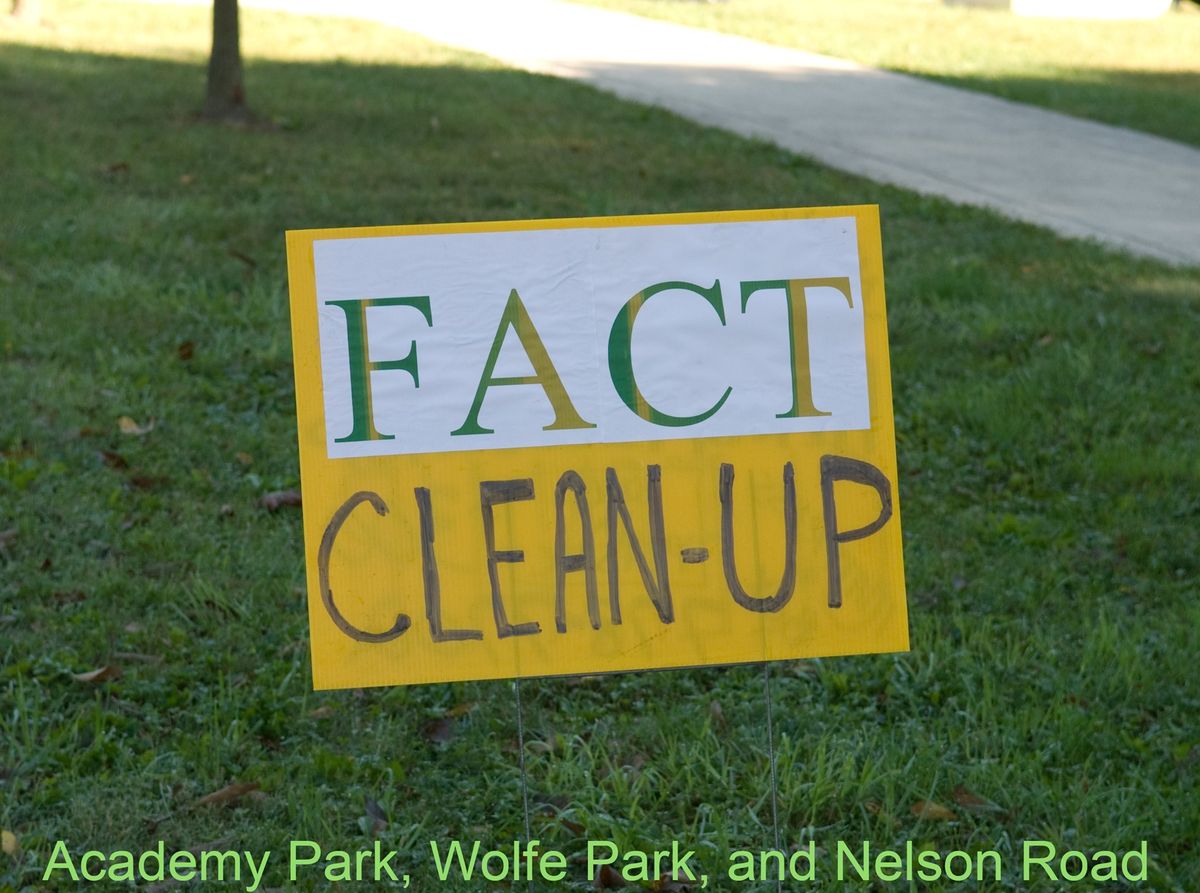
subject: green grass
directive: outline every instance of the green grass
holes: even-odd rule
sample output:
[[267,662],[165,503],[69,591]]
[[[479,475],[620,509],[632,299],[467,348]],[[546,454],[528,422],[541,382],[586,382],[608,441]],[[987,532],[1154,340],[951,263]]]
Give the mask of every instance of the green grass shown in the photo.
[[[1000,849],[1012,860],[1027,837],[1090,850],[1150,844],[1153,891],[1200,888],[1200,735],[1197,731],[1200,545],[1200,289],[1196,271],[1169,268],[821,168],[794,156],[558,80],[522,74],[382,28],[246,13],[249,98],[276,130],[198,125],[206,11],[61,1],[52,30],[0,32],[0,451],[0,827],[18,835],[24,854],[0,857],[0,890],[74,890],[74,883],[40,881],[54,841],[66,838],[72,850],[201,846],[280,851],[295,837],[342,849],[371,846],[367,796],[388,814],[380,839],[403,852],[418,891],[457,888],[432,881],[427,841],[462,836],[501,843],[523,835],[510,684],[484,683],[321,693],[311,692],[299,515],[257,507],[264,492],[298,485],[282,233],[284,228],[871,202],[882,207],[912,635],[909,654],[778,664],[773,671],[784,841]],[[698,848],[712,874],[732,847],[767,847],[772,839],[761,674],[751,667],[524,683],[534,835],[577,856],[587,836],[654,848],[676,839]],[[215,808],[193,803],[234,780],[261,784],[262,796]],[[960,784],[1004,808],[976,813],[955,804]],[[911,809],[921,799],[952,806],[955,821],[919,819]],[[116,662],[123,678],[89,685],[71,676]],[[122,415],[156,426],[143,437],[119,433]],[[1023,889],[1015,875],[979,890]],[[567,889],[591,889],[578,866]],[[812,890],[842,890],[826,872]]]
[[1189,3],[1160,19],[1145,21],[1057,20],[1018,17],[1004,10],[945,6],[938,0],[736,0],[714,4],[684,0],[582,0],[592,4],[833,55],[1091,119],[1144,131],[1200,147],[1200,10]]

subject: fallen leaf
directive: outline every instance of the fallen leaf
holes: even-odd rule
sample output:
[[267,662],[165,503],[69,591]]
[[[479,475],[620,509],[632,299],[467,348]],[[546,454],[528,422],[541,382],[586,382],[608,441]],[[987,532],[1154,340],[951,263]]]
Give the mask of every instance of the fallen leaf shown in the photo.
[[920,819],[931,821],[952,821],[958,818],[957,814],[950,809],[933,801],[920,800],[914,803],[911,809],[913,815]]
[[284,506],[301,506],[301,495],[299,491],[295,490],[288,490],[286,491],[275,491],[264,495],[259,501],[260,505],[270,511],[275,511]]
[[429,743],[446,744],[454,738],[454,725],[453,718],[446,716],[425,723],[422,729],[422,735]]
[[101,450],[98,454],[101,459],[106,466],[116,469],[124,469],[128,468],[128,463],[126,459],[117,452],[106,450]]
[[235,782],[196,800],[193,805],[200,806],[227,805],[235,802],[250,793],[259,790],[260,784],[249,782]]
[[117,679],[122,676],[122,671],[120,667],[115,665],[110,664],[88,672],[73,675],[74,679],[80,682],[89,683],[98,683]]
[[447,711],[446,716],[455,718],[463,716],[473,711],[478,705],[478,701],[462,702]]
[[133,436],[142,436],[153,430],[155,426],[155,422],[153,418],[145,425],[139,425],[134,419],[129,416],[120,416],[117,421],[119,430],[123,434]]
[[15,858],[20,855],[21,849],[17,836],[10,830],[0,830],[0,846],[5,854]]
[[1008,811],[994,802],[978,795],[959,784],[953,792],[954,801],[963,809],[971,813],[979,815],[1005,815]]
[[618,889],[624,887],[624,881],[620,874],[607,865],[602,865],[594,878],[594,887],[597,889]]
[[322,719],[333,715],[335,712],[334,708],[330,705],[324,705],[309,712],[308,717],[314,719]]
[[194,356],[195,346],[193,341],[189,340],[180,343],[177,347],[177,355],[180,360],[185,361],[191,360]]
[[129,480],[130,485],[138,489],[147,490],[154,490],[170,482],[168,477],[162,476],[136,473],[130,475]]
[[107,165],[101,171],[109,175],[114,175],[128,173],[130,170],[130,166],[128,162],[124,161],[120,161]]
[[240,451],[234,455],[237,461],[244,466],[248,466],[252,464],[253,460],[252,456],[248,452]]
[[188,173],[180,174],[179,181],[181,185],[189,185],[193,183],[195,179],[194,175]]

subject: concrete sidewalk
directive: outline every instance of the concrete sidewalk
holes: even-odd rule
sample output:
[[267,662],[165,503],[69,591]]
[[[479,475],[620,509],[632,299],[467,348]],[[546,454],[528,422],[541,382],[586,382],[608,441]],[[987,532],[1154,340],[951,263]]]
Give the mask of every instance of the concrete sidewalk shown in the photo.
[[1018,219],[1044,225],[1064,235],[1089,237],[1142,254],[1181,264],[1200,264],[1200,150],[1159,138],[844,61],[736,37],[553,0],[242,0],[244,5],[370,19],[419,33],[439,42],[487,54],[510,65],[583,81],[622,97],[666,108],[700,122],[769,141],[839,169],[963,203],[988,207]]

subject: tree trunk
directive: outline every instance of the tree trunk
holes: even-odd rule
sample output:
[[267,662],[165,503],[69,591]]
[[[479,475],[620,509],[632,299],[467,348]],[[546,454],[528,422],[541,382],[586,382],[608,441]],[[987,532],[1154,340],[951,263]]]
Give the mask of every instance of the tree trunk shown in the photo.
[[206,98],[203,113],[204,117],[212,119],[245,121],[251,117],[245,99],[239,37],[238,0],[214,0],[213,11],[212,47],[208,69]]
[[40,24],[42,15],[42,0],[13,0],[12,11],[12,16],[17,19],[32,24]]

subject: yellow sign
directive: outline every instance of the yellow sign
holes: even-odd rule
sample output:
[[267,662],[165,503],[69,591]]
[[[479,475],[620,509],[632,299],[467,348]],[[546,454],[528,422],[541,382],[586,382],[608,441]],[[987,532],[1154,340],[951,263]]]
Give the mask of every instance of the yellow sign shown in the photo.
[[908,638],[878,211],[874,206],[301,231],[287,233],[314,686],[328,688],[588,673],[906,650]]

